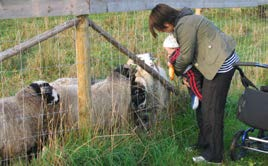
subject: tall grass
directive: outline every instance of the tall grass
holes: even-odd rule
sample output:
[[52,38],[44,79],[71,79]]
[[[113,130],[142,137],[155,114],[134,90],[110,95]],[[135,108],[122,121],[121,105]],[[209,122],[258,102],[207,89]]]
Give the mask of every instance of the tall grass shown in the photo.
[[[93,132],[89,127],[82,135],[73,131],[61,137],[50,140],[49,145],[30,165],[193,165],[191,157],[198,154],[197,150],[190,152],[184,149],[194,143],[197,137],[197,128],[194,111],[189,109],[189,98],[185,89],[178,80],[172,83],[182,92],[179,96],[173,96],[161,121],[149,133],[135,132],[133,130],[115,131],[108,133],[101,133]],[[21,53],[17,56],[0,63],[1,96],[13,95],[22,87],[34,80],[44,79],[50,81],[60,77],[76,77],[75,52],[75,27],[74,27],[40,44]],[[267,20],[258,17],[254,8],[248,8],[246,14],[243,10],[225,9],[203,9],[203,14],[209,18],[225,32],[233,36],[237,42],[237,51],[242,61],[253,61],[268,64],[267,51],[268,29]],[[88,16],[121,43],[135,53],[151,52],[162,66],[166,65],[163,54],[162,42],[166,35],[161,33],[157,39],[153,39],[148,30],[148,19],[149,11],[140,11],[138,12],[96,14]],[[17,44],[57,25],[73,17],[58,17],[4,20],[0,21],[0,50],[4,50]],[[228,151],[232,137],[235,132],[247,127],[235,118],[238,96],[243,90],[237,73],[233,80],[229,97],[227,102],[225,124],[225,165],[268,165],[267,156],[257,153],[253,153],[243,160],[236,162],[230,161]],[[94,79],[104,78],[118,65],[126,62],[127,57],[123,55],[97,33],[90,29],[90,44],[91,74]],[[268,83],[267,70],[251,67],[245,67],[244,70],[248,77],[258,85]],[[23,160],[19,160],[16,165],[26,165]]]

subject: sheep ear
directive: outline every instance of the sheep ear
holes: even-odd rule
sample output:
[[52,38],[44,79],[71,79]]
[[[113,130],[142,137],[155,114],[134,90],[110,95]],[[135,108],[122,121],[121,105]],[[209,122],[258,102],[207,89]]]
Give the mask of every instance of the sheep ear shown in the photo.
[[41,92],[40,85],[36,83],[31,83],[29,86],[37,93],[35,94],[41,95]]
[[113,71],[119,73],[124,76],[128,78],[130,77],[130,71],[131,69],[129,65],[125,64],[119,66]]
[[44,93],[44,87],[50,87],[49,83],[45,81],[40,80],[38,81],[34,81],[34,82],[30,84],[30,87],[39,95],[46,93],[46,90]]

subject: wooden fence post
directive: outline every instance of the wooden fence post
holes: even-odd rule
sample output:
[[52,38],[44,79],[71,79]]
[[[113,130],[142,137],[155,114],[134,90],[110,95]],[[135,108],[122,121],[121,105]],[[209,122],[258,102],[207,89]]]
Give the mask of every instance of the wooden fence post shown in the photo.
[[79,120],[78,125],[79,129],[84,128],[89,124],[90,118],[91,101],[90,74],[89,69],[90,71],[90,61],[89,57],[90,53],[89,46],[89,36],[88,19],[88,15],[81,15],[83,16],[78,16],[79,20],[80,20],[77,26],[76,31],[76,61],[77,67],[78,89],[78,100]]
[[201,15],[201,8],[196,8],[195,11],[196,16],[197,15]]

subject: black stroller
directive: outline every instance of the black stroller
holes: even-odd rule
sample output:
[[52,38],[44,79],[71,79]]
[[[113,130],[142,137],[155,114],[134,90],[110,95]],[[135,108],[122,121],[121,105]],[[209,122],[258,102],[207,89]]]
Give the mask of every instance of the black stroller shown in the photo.
[[[230,149],[230,156],[232,160],[238,160],[246,155],[246,152],[250,150],[264,153],[268,154],[268,136],[266,132],[268,131],[268,86],[262,86],[258,88],[245,76],[243,72],[239,66],[252,66],[257,67],[268,68],[268,64],[263,64],[248,62],[240,62],[233,65],[239,72],[241,76],[241,81],[245,89],[243,93],[240,97],[238,105],[237,118],[244,123],[251,127],[247,129],[239,131],[234,135]],[[257,137],[249,136],[256,130],[257,132]]]

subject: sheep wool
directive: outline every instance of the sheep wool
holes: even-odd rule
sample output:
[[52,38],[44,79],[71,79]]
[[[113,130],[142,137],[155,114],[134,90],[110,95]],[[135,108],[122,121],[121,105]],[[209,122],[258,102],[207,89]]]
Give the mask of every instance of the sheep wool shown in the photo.
[[[129,112],[131,99],[130,90],[130,81],[123,76],[116,72],[112,72],[110,76],[103,80],[97,82],[91,86],[92,108],[90,111],[90,119],[91,125],[90,127],[94,130],[103,130],[110,129],[114,127],[118,127],[127,126],[129,119]],[[78,87],[76,78],[62,78],[50,83],[56,90],[60,95],[60,113],[65,114],[65,119],[64,123],[69,129],[77,127],[78,119],[79,118],[78,111],[77,93]]]
[[2,160],[2,164],[7,161],[11,158],[21,156],[26,156],[30,154],[35,153],[38,148],[38,143],[42,137],[43,134],[48,134],[48,123],[45,123],[50,121],[50,114],[54,114],[57,109],[57,104],[59,101],[59,97],[57,93],[47,82],[42,81],[33,82],[29,87],[27,87],[22,89],[14,96],[2,98],[0,100],[0,155]]
[[121,127],[128,127],[130,123],[130,115],[131,117],[130,110],[131,97],[130,84],[130,80],[125,77],[118,72],[114,72],[104,80],[99,82],[92,85],[91,89],[92,97],[93,101],[92,102],[93,110],[91,120],[96,128],[105,128],[107,129]]
[[[141,112],[140,110],[138,116],[140,116],[139,119],[143,120],[142,124],[145,124],[144,128],[149,128],[154,124],[155,124],[159,114],[161,112],[166,108],[166,104],[169,100],[169,93],[167,89],[163,86],[159,80],[154,78],[146,71],[139,66],[136,65],[133,61],[134,60],[129,59],[127,63],[129,65],[136,66],[135,81],[138,84],[143,85],[144,88],[146,92],[146,101],[145,108],[143,108]],[[154,59],[151,54],[147,53],[143,54],[141,54],[135,55],[139,58],[144,61],[147,65],[151,67],[156,71],[164,78],[168,81],[167,75],[165,71],[161,66],[157,65],[154,63]]]
[[59,110],[58,110],[60,117],[60,124],[57,125],[60,126],[60,130],[68,131],[72,130],[76,130],[78,127],[78,105],[77,88],[78,90],[77,82],[77,78],[60,78],[50,83],[51,86],[56,90],[60,97]]

